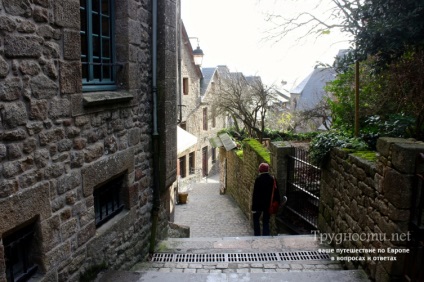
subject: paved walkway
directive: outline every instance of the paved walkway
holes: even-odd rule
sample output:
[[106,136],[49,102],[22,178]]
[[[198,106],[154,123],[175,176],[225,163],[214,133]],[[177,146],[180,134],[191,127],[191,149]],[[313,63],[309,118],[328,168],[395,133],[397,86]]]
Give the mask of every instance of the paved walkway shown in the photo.
[[189,193],[187,204],[181,205],[176,205],[175,212],[175,224],[190,226],[190,238],[207,237],[228,237],[253,236],[253,230],[248,220],[231,196],[227,195],[220,195],[219,174],[200,180],[202,181],[198,183],[193,184]]

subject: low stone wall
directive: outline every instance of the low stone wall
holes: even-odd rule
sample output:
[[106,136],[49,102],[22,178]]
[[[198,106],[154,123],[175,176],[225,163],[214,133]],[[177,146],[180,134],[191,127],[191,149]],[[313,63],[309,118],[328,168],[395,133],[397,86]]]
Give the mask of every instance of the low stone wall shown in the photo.
[[[227,193],[232,196],[252,224],[252,219],[251,206],[254,182],[258,174],[258,168],[261,162],[266,162],[249,144],[244,144],[243,156],[240,157],[233,151],[226,152],[222,147],[220,150],[220,164],[222,193]],[[281,196],[285,195],[285,182],[287,171],[285,162],[287,161],[286,155],[292,147],[284,142],[270,143],[270,165],[271,173],[276,177]],[[271,234],[276,236],[277,230],[274,215],[271,219]]]
[[[375,250],[377,254],[360,254],[365,260],[358,263],[348,263],[347,267],[355,267],[359,264],[369,273],[370,277],[378,281],[391,281],[400,277],[403,269],[404,256],[389,254],[390,248],[406,249],[406,245],[410,239],[408,229],[413,181],[415,170],[415,158],[418,152],[424,152],[424,143],[392,138],[380,138],[377,144],[378,157],[375,162],[368,161],[340,149],[333,149],[330,159],[322,169],[321,200],[318,228],[321,232],[320,239],[329,239],[332,235],[331,244],[335,249],[339,248]],[[384,257],[395,257],[395,261],[380,261]]]

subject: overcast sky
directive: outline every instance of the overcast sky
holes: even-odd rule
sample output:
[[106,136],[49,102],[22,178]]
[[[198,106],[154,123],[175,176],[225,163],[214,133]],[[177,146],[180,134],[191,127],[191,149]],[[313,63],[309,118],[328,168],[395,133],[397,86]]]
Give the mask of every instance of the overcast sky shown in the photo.
[[[294,15],[305,9],[316,10],[314,2],[318,1],[323,4],[320,13],[325,13],[331,0],[182,0],[182,17],[189,37],[199,37],[200,47],[205,54],[202,67],[215,67],[219,65],[227,65],[232,72],[237,71],[249,75],[259,75],[265,83],[269,85],[274,84],[279,85],[282,80],[287,81],[286,89],[291,89],[312,71],[317,61],[332,64],[339,49],[348,48],[348,43],[346,37],[334,32],[319,38],[312,36],[309,40],[296,43],[298,35],[294,34],[277,43],[263,40],[265,36],[265,31],[270,29],[270,25],[265,20],[266,11],[271,11],[285,16]],[[193,49],[197,46],[196,40],[192,40]]]

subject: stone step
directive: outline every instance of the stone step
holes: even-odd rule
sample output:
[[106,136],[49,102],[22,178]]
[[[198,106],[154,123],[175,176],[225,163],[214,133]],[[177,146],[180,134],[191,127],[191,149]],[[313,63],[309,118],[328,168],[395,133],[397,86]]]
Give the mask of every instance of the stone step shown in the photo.
[[208,253],[231,252],[258,252],[293,251],[315,251],[321,248],[329,247],[327,245],[323,244],[313,235],[282,235],[278,236],[273,236],[257,237],[253,236],[239,237],[231,237],[211,238],[207,237],[197,238],[172,238],[162,241],[158,244],[156,252],[161,253],[165,252],[180,253]]
[[202,263],[196,262],[189,263],[185,262],[143,262],[136,265],[130,270],[140,272],[160,272],[183,273],[264,273],[283,273],[293,271],[323,271],[327,270],[332,271],[339,271],[343,270],[342,266],[339,262],[330,260],[303,260],[297,261],[256,262],[205,262]]
[[361,270],[344,270],[340,262],[326,254],[319,253],[318,249],[328,247],[317,240],[313,235],[284,235],[282,236],[256,237],[191,238],[172,238],[162,241],[158,246],[157,251],[149,261],[140,263],[134,266],[130,272],[112,271],[102,274],[98,281],[121,281],[125,282],[142,281],[237,281],[286,281],[369,281],[365,273]]
[[361,282],[370,281],[362,270],[356,270],[334,271],[328,270],[326,271],[289,271],[277,273],[264,272],[258,273],[187,273],[165,272],[152,271],[144,272],[134,272],[110,271],[101,275],[96,281],[107,282],[113,282],[117,281],[124,282],[148,281],[169,282],[181,281],[194,282],[229,282],[248,281],[252,282],[261,281],[272,281],[281,282],[285,281],[308,282],[336,281],[341,282]]

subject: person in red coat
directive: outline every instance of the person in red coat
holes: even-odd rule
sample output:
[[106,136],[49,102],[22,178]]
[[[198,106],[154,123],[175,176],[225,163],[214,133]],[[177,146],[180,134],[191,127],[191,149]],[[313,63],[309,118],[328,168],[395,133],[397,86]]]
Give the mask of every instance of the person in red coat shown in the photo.
[[[270,229],[269,225],[270,215],[268,211],[271,202],[271,198],[274,181],[274,177],[270,175],[269,170],[269,165],[266,163],[261,163],[259,167],[259,174],[255,180],[253,193],[252,200],[252,210],[253,216],[254,236],[261,236],[260,219],[262,214],[262,236],[270,236]],[[280,196],[279,192],[278,187],[274,192],[274,198],[280,205]]]

